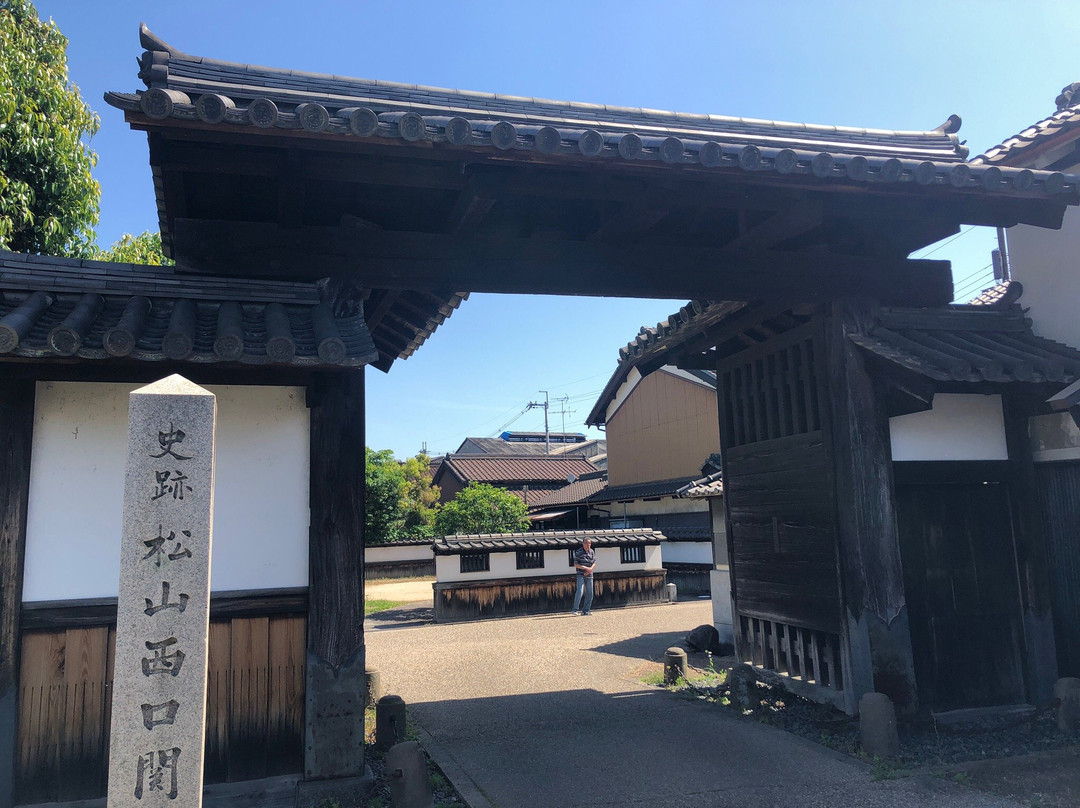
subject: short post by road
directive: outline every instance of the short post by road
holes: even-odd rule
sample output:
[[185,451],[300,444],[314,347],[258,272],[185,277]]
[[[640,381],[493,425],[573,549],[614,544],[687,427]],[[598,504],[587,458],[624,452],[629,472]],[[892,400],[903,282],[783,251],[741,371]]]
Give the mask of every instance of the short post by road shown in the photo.
[[427,765],[423,751],[416,741],[405,741],[391,747],[385,761],[393,808],[431,808],[433,801],[432,789],[428,778]]
[[173,808],[198,808],[202,804],[216,400],[214,395],[176,374],[133,392],[130,397],[128,447],[124,495],[107,803],[109,807],[167,805]]
[[371,668],[366,668],[365,673],[367,696],[367,705],[369,706],[377,703],[384,694],[383,691],[381,674],[377,669]]
[[399,696],[391,694],[380,698],[376,704],[375,748],[388,749],[398,743],[405,740],[407,718],[405,701]]
[[685,681],[687,678],[687,655],[684,649],[677,647],[669,647],[665,653],[664,670],[664,679],[665,685],[674,685],[681,679]]
[[886,759],[898,757],[900,751],[895,709],[894,705],[887,695],[874,692],[865,694],[861,699],[859,705],[860,727],[860,738],[863,751],[868,757]]
[[1056,680],[1054,687],[1054,697],[1057,704],[1056,713],[1058,729],[1062,732],[1069,735],[1073,735],[1080,731],[1080,678],[1066,677]]

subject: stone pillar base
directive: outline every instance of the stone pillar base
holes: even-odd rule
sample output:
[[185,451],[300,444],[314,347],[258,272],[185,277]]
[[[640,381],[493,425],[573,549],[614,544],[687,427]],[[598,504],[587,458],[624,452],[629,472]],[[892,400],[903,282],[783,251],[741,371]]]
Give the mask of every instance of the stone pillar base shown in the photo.
[[342,806],[361,805],[373,791],[375,783],[373,774],[369,766],[365,766],[364,776],[323,780],[301,781],[297,782],[295,804],[296,808],[320,808],[327,804],[337,804]]

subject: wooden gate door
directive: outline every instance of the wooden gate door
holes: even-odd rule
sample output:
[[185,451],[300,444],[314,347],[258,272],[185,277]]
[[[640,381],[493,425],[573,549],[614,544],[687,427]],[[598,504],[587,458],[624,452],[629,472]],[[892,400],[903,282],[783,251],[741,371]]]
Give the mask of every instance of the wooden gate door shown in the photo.
[[997,482],[969,482],[949,484],[900,484],[896,485],[897,516],[920,704],[935,711],[1023,702],[1022,648],[1023,636],[1008,484]]

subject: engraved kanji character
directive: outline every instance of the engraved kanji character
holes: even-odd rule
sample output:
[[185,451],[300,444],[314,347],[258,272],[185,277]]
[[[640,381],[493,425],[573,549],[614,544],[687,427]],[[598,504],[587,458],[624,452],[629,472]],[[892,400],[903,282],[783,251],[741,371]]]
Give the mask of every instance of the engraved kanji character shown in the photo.
[[158,441],[163,451],[159,454],[151,454],[151,458],[161,458],[168,454],[176,459],[183,460],[191,459],[191,456],[184,456],[177,453],[173,448],[175,444],[180,443],[185,439],[186,434],[183,430],[175,429],[173,424],[170,424],[170,432],[158,432]]
[[185,491],[189,492],[193,489],[183,482],[188,479],[180,470],[174,472],[164,471],[155,471],[156,485],[151,501],[159,499],[169,494],[176,500],[183,500]]
[[148,616],[152,616],[161,611],[167,609],[174,608],[182,614],[185,610],[190,597],[186,594],[181,593],[178,597],[178,602],[174,603],[169,603],[170,583],[166,582],[162,582],[162,596],[160,605],[155,605],[152,599],[145,598],[146,607],[144,611]]
[[151,751],[144,755],[139,755],[137,767],[137,780],[134,792],[135,798],[141,800],[144,792],[165,791],[165,776],[169,774],[169,783],[166,795],[168,799],[175,799],[178,793],[177,784],[177,762],[182,750],[178,746],[170,749]]
[[180,672],[185,656],[179,649],[171,653],[166,653],[169,647],[177,643],[176,638],[171,637],[158,642],[147,641],[145,645],[147,649],[154,652],[154,656],[142,658],[141,664],[143,674],[148,677],[155,674],[168,674],[175,677]]
[[[166,553],[165,548],[166,543],[173,543],[176,539],[175,532],[171,530],[168,538],[163,535],[163,527],[159,525],[158,537],[143,542],[148,549],[148,553],[144,556],[143,560],[153,559],[155,566],[160,568],[163,562],[163,557],[169,561],[174,561],[180,558],[192,557],[191,550],[183,547],[182,542],[176,541],[173,551]],[[181,530],[182,535],[191,539],[191,531]]]
[[143,716],[143,723],[147,730],[152,730],[155,726],[164,725],[173,725],[180,705],[176,700],[171,699],[163,704],[156,704],[145,703],[140,706]]

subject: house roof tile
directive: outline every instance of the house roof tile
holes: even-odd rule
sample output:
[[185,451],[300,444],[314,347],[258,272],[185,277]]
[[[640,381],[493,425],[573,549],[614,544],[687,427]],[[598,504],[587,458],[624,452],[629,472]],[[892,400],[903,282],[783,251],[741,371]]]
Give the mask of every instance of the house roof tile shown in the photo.
[[577,456],[519,456],[450,454],[445,457],[439,472],[452,474],[463,482],[516,483],[545,482],[565,483],[569,475],[577,477],[597,470],[587,459]]
[[542,531],[500,534],[475,534],[448,536],[435,541],[433,547],[435,555],[450,555],[475,552],[526,549],[549,549],[570,548],[579,546],[585,538],[589,538],[595,547],[610,547],[637,544],[641,545],[658,544],[666,539],[664,534],[657,530],[642,528],[630,529],[555,531]]
[[634,483],[615,486],[609,485],[589,497],[588,501],[594,503],[602,503],[626,500],[644,499],[677,496],[680,489],[696,480],[697,476],[686,477],[641,483]]

